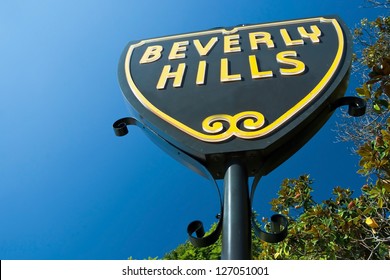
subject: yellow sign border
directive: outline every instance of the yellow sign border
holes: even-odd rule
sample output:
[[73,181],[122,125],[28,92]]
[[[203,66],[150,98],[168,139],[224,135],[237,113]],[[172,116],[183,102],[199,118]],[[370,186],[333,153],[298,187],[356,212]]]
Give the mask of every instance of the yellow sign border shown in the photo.
[[[245,139],[253,139],[265,136],[287,122],[297,113],[307,106],[313,100],[314,100],[321,91],[333,77],[342,59],[345,44],[342,30],[337,20],[321,17],[316,18],[312,18],[280,22],[236,27],[232,30],[220,29],[164,37],[152,39],[143,40],[136,44],[130,45],[125,58],[124,68],[127,82],[134,95],[144,107],[163,120],[189,135],[202,141],[209,142],[220,142],[228,139],[234,136]],[[131,75],[129,66],[131,55],[134,49],[148,43],[152,43],[172,39],[178,39],[200,35],[217,34],[233,34],[241,30],[253,29],[255,28],[312,22],[317,21],[324,23],[331,23],[335,28],[339,42],[336,55],[328,71],[317,85],[300,101],[272,123],[262,128],[264,116],[261,113],[252,111],[242,112],[234,116],[224,114],[220,114],[208,117],[203,121],[202,126],[205,132],[214,133],[214,134],[208,134],[197,131],[166,114],[151,103],[141,92],[137,87]],[[244,126],[250,131],[243,131],[236,126],[237,121],[245,119]],[[229,122],[229,128],[225,131],[219,134],[215,134],[222,131],[222,121]]]

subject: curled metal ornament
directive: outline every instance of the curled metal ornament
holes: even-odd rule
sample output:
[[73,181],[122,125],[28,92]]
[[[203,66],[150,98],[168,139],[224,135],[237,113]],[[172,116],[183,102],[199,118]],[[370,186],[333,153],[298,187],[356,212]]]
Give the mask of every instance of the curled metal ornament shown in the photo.
[[350,97],[342,97],[338,99],[331,104],[331,110],[334,110],[339,107],[348,105],[348,113],[350,116],[357,117],[364,115],[366,110],[366,101],[361,98],[357,97],[352,97],[348,96]]
[[[207,247],[213,244],[218,240],[222,230],[223,221],[222,223],[222,217],[221,217],[216,228],[213,232],[206,236],[204,236],[205,234],[204,227],[202,222],[198,220],[192,222],[188,225],[187,230],[189,240],[194,247]],[[196,235],[196,237],[193,236],[194,232]]]
[[[197,220],[190,223],[187,228],[187,232],[189,240],[194,247],[207,247],[213,244],[218,240],[220,235],[222,231],[223,221],[223,204],[220,191],[217,184],[215,180],[211,180],[213,181],[218,193],[220,202],[221,213],[222,214],[218,215],[219,220],[216,228],[209,235],[205,236],[205,233],[203,224],[201,221]],[[196,237],[192,235],[195,233]]]
[[118,120],[113,123],[113,128],[116,136],[120,136],[118,137],[124,136],[128,134],[128,131],[127,126],[130,125],[135,125],[139,126],[139,121],[134,118],[130,117],[126,117]]
[[[256,236],[261,240],[270,243],[277,243],[283,241],[286,237],[288,233],[288,219],[284,216],[280,214],[275,214],[271,216],[271,231],[269,232],[263,231],[258,225],[256,217],[252,214],[252,227]],[[252,206],[256,188],[261,178],[260,174],[256,175],[252,184],[250,199]]]

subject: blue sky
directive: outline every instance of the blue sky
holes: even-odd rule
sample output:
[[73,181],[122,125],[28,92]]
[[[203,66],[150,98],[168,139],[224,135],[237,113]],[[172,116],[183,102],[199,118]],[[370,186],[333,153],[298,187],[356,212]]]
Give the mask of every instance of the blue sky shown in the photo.
[[[138,128],[132,128],[126,137],[115,137],[111,126],[114,121],[130,114],[117,82],[117,66],[121,52],[129,41],[208,29],[218,26],[228,26],[337,14],[352,28],[364,17],[372,19],[384,10],[360,8],[364,0],[294,1],[253,1],[179,1],[175,0],[159,1],[107,1],[97,0],[37,1],[1,0],[0,5],[0,254],[0,259],[126,259],[130,256],[139,259],[164,255],[186,240],[186,227],[192,220],[201,219],[207,227],[216,220],[215,216],[219,211],[217,193],[211,183],[178,163],[156,147]],[[332,131],[338,118],[335,114],[314,138],[297,153],[272,173],[263,178],[257,191],[254,208],[261,215],[270,215],[268,202],[274,197],[283,178],[294,177],[307,173],[315,179],[314,194],[320,200],[328,198],[332,188],[338,185],[358,190],[365,181],[356,174],[358,159],[351,155],[348,144],[334,144],[336,134]],[[352,81],[347,94],[352,95],[357,81]]]

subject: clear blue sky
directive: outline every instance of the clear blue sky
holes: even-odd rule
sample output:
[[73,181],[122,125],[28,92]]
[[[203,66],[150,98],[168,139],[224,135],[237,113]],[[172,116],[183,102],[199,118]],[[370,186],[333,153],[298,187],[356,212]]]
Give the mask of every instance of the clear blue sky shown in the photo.
[[[182,166],[161,151],[137,128],[131,128],[128,136],[120,138],[115,136],[111,127],[113,122],[130,114],[122,95],[117,80],[117,66],[120,55],[128,41],[227,26],[336,14],[343,18],[349,27],[354,27],[362,17],[374,18],[382,10],[360,8],[364,0],[265,1],[261,0],[241,1],[176,1],[129,0],[113,1],[91,0],[80,1],[18,0],[1,0],[0,6],[0,259],[125,259],[131,256],[139,259],[163,255],[186,240],[186,227],[191,220],[202,219],[207,227],[215,221],[215,214],[219,213],[217,193],[210,182]],[[358,162],[345,144],[335,144],[334,125],[338,118],[335,114],[315,137],[295,155],[262,181],[257,192],[254,208],[262,215],[270,215],[268,202],[275,196],[282,179],[308,173],[315,179],[315,197],[321,200],[329,197],[332,188],[338,185],[358,190],[365,181],[356,174]],[[353,95],[354,81],[346,94]]]

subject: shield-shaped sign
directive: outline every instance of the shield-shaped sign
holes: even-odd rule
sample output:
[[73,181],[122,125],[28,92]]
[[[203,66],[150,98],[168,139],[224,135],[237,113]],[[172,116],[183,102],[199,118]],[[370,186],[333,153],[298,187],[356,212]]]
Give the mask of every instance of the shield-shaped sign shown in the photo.
[[215,178],[220,178],[227,160],[232,157],[240,157],[246,164],[249,174],[260,172],[267,173],[301,147],[322,126],[332,113],[330,104],[343,95],[348,81],[351,58],[351,41],[348,29],[337,16],[329,16],[260,24],[242,25],[231,28],[223,28],[143,40],[129,43],[123,52],[119,66],[119,79],[122,91],[136,114],[136,118],[153,134],[200,162],[210,170]]

